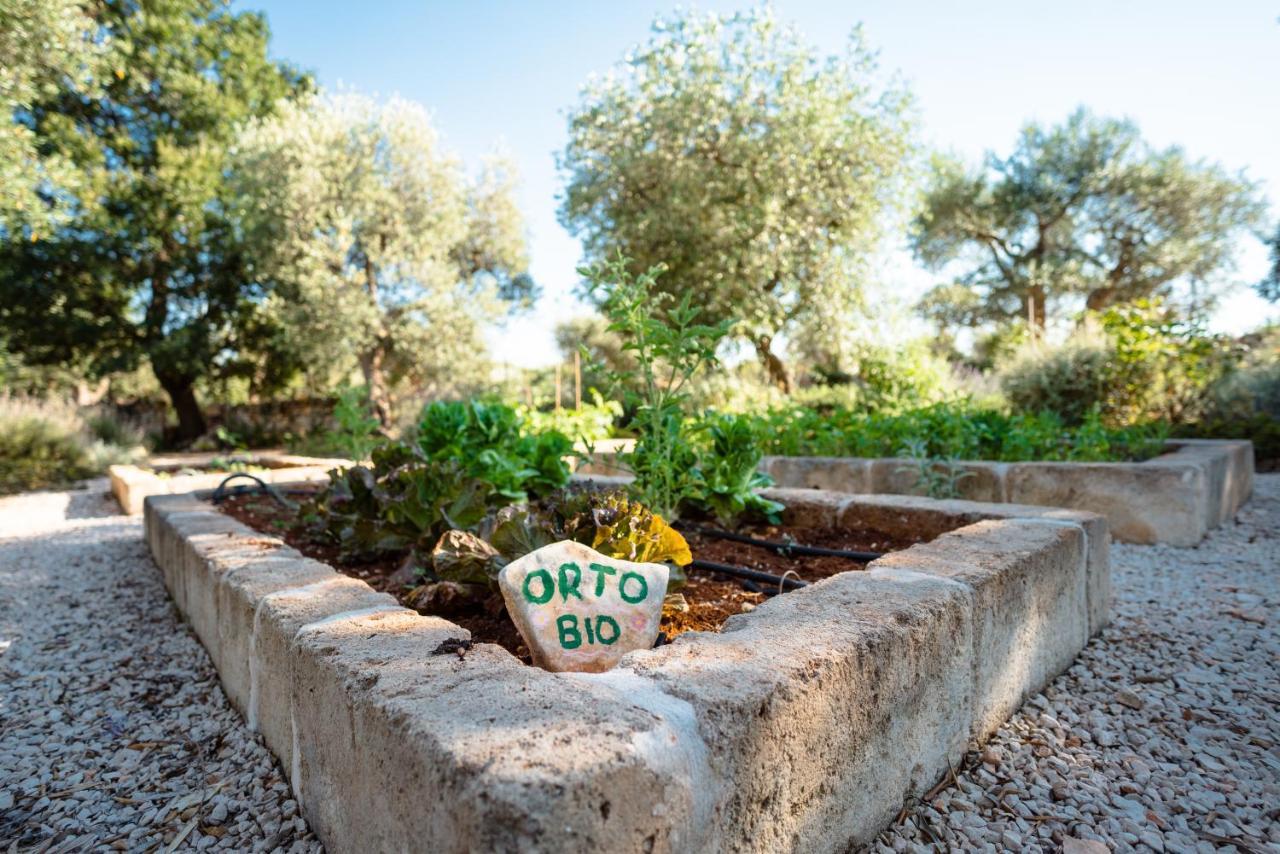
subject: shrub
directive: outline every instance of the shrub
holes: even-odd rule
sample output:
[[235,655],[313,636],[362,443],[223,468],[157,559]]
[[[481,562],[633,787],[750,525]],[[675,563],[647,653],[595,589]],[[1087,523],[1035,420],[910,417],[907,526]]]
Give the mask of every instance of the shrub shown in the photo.
[[1001,387],[1010,404],[1016,411],[1034,413],[1047,411],[1055,414],[1069,425],[1081,425],[1089,412],[1102,410],[1107,404],[1113,392],[1113,346],[1103,335],[1095,332],[1073,337],[1060,347],[1024,346],[1012,362],[1001,374]]
[[1175,429],[1175,436],[1190,438],[1227,438],[1248,439],[1253,442],[1258,469],[1268,471],[1280,468],[1280,329],[1271,329],[1262,333],[1248,351],[1238,368],[1223,377],[1210,388],[1200,417]]
[[893,348],[872,344],[857,345],[847,358],[848,370],[825,367],[814,368],[805,383],[788,395],[769,380],[757,362],[745,362],[728,369],[712,372],[695,379],[690,391],[690,407],[699,410],[712,409],[723,412],[746,413],[803,405],[819,408],[843,407],[871,412],[899,412],[956,397],[958,389],[956,378],[946,361],[930,353],[924,341],[915,341]]
[[0,416],[0,494],[63,486],[93,474],[83,435],[73,410],[6,398]]
[[1257,343],[1250,347],[1236,369],[1222,376],[1209,390],[1206,412],[1212,416],[1247,418],[1259,415],[1280,420],[1280,327],[1262,332]]
[[1208,401],[1208,389],[1231,372],[1243,353],[1225,337],[1209,334],[1200,323],[1185,319],[1158,300],[1141,300],[1109,309],[1098,315],[1102,328],[1112,343],[1113,357],[1107,413],[1114,423],[1133,423],[1153,419],[1164,419],[1174,423],[1192,420],[1202,412]]
[[[856,346],[848,383],[857,389],[861,406],[871,412],[899,412],[951,398],[955,392],[954,378],[946,361],[931,353],[923,340],[916,340],[893,348],[874,345]],[[830,380],[841,379],[834,375]]]
[[100,409],[86,416],[85,423],[91,436],[106,445],[126,449],[136,448],[145,444],[144,431],[133,421],[107,409]]
[[1027,347],[1001,375],[1002,387],[1014,410],[1027,413],[1051,411],[1071,425],[1080,425],[1088,412],[1098,411],[1110,425],[1130,425],[1162,420],[1175,424],[1195,419],[1207,408],[1209,388],[1229,374],[1241,354],[1226,338],[1208,334],[1200,324],[1185,319],[1158,300],[1143,300],[1112,308],[1091,317],[1066,343],[1053,348]]
[[412,561],[424,566],[440,537],[449,529],[468,530],[479,524],[491,510],[549,494],[567,485],[570,472],[565,459],[572,451],[572,442],[561,433],[524,433],[516,410],[499,403],[471,402],[435,402],[425,407],[415,428],[401,441],[385,441],[372,450],[370,463],[330,473],[330,485],[303,508],[303,518],[350,557],[358,558],[408,550]]
[[[80,412],[70,403],[0,396],[0,494],[42,489],[64,488],[79,480],[101,473],[111,463],[132,461],[145,451],[136,445],[122,446],[96,438]],[[127,438],[131,435],[121,426],[106,427],[105,415],[97,418],[97,432]]]

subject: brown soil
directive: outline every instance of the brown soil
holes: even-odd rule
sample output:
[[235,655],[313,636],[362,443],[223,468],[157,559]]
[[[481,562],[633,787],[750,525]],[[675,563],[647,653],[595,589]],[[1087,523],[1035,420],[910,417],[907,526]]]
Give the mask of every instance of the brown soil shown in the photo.
[[[218,508],[260,532],[275,534],[309,557],[328,563],[345,574],[361,579],[377,590],[384,591],[421,613],[442,616],[469,630],[475,642],[497,643],[528,663],[530,654],[505,611],[500,594],[492,594],[480,604],[471,603],[460,608],[438,603],[415,605],[411,587],[395,576],[403,557],[392,556],[362,563],[343,559],[335,545],[320,540],[296,524],[293,513],[269,497],[255,494],[230,496]],[[769,585],[734,579],[714,572],[690,568],[688,582],[664,607],[661,630],[667,641],[688,631],[718,631],[730,616],[752,610],[778,591]],[[780,576],[788,572],[810,583],[844,572],[865,569],[864,563],[840,557],[784,556],[771,549],[685,532],[695,559],[740,566]],[[853,551],[890,553],[920,541],[873,530],[844,531],[825,528],[787,528],[760,526],[736,531],[756,538]]]

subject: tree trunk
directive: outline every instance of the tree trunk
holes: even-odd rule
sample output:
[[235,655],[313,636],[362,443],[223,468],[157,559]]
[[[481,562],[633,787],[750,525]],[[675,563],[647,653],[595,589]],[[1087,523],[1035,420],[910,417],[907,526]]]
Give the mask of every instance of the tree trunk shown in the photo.
[[[380,320],[378,337],[371,350],[360,355],[360,365],[368,392],[370,405],[374,415],[384,430],[391,426],[391,407],[390,396],[383,367],[385,352],[384,340],[385,328]],[[379,289],[376,268],[367,251],[364,251],[365,288],[373,307],[378,308],[378,293]],[[381,242],[385,250],[386,241],[385,235]]]
[[1047,313],[1045,290],[1042,286],[1032,286],[1028,288],[1024,302],[1029,322],[1037,329],[1043,331],[1046,325]]
[[379,344],[375,349],[360,355],[360,366],[368,393],[370,405],[374,415],[384,429],[391,427],[391,407],[390,396],[383,367],[384,355],[382,348]]
[[194,379],[189,377],[168,375],[156,374],[161,386],[170,399],[178,419],[178,427],[174,438],[182,442],[194,441],[207,431],[207,425],[194,391]]
[[754,343],[758,355],[768,374],[770,380],[787,394],[791,394],[792,386],[790,377],[785,365],[781,360],[771,349],[771,336],[760,336]]

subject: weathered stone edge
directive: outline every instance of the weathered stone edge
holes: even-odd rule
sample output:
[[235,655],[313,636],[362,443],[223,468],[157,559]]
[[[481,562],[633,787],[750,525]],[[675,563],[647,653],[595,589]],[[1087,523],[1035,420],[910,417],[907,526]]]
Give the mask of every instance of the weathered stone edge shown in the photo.
[[[213,473],[162,478],[135,465],[119,464],[107,467],[112,491],[124,512],[129,515],[142,514],[144,498],[152,495],[185,494],[214,489],[231,473]],[[350,464],[349,461],[305,457],[282,454],[269,454],[261,458],[285,464],[290,467],[254,472],[255,476],[269,483],[293,483],[322,482],[328,480],[328,472],[337,465]]]
[[[959,483],[962,498],[986,502],[1054,506],[1100,513],[1108,518],[1112,534],[1118,541],[1193,546],[1211,529],[1232,517],[1253,492],[1253,445],[1246,440],[1176,440],[1168,442],[1170,453],[1141,463],[1002,462],[964,461],[957,465],[973,476]],[[911,460],[892,458],[766,456],[760,467],[781,487],[828,489],[855,494],[912,494],[915,480]],[[584,467],[584,475],[596,468]]]
[[[1107,574],[1105,521],[1092,514],[983,505],[893,496],[864,497],[785,489],[795,521],[876,524],[875,513],[899,514],[916,526],[977,522],[927,543],[767,604],[730,622],[723,634],[688,636],[665,648],[629,655],[619,670],[599,676],[549,674],[522,665],[500,648],[483,645],[462,658],[425,654],[444,640],[467,636],[460,627],[399,608],[392,599],[237,523],[190,496],[153,497],[146,502],[147,538],[172,594],[217,665],[228,695],[282,760],[311,824],[333,850],[410,847],[428,837],[437,850],[538,847],[560,850],[774,850],[781,845],[821,851],[869,839],[897,811],[905,795],[930,787],[973,739],[982,739],[1028,695],[1067,665],[1094,628],[1097,585]],[[457,714],[493,712],[503,735],[459,730]],[[537,737],[544,730],[572,732],[576,750]],[[561,704],[548,720],[545,702]],[[1018,668],[1001,665],[1016,653]]]

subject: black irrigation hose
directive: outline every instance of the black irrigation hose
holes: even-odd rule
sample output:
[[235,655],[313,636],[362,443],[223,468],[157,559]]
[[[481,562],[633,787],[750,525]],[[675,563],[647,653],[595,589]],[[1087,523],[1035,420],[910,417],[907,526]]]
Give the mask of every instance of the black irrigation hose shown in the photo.
[[214,491],[210,499],[212,503],[219,504],[232,494],[240,494],[247,492],[249,488],[242,485],[237,485],[227,489],[228,483],[238,478],[244,478],[254,481],[259,489],[272,497],[283,506],[289,509],[297,509],[297,504],[284,497],[280,492],[257,476],[247,472],[235,472],[224,478]]
[[697,527],[687,529],[699,535],[757,546],[769,548],[784,556],[816,556],[839,557],[865,563],[883,557],[885,553],[855,551],[808,546],[780,541],[767,540],[734,533]]
[[692,568],[729,575],[739,578],[771,585],[778,589],[785,588],[794,590],[808,586],[808,582],[788,576],[779,576],[769,573],[736,566],[695,559],[688,565]]

